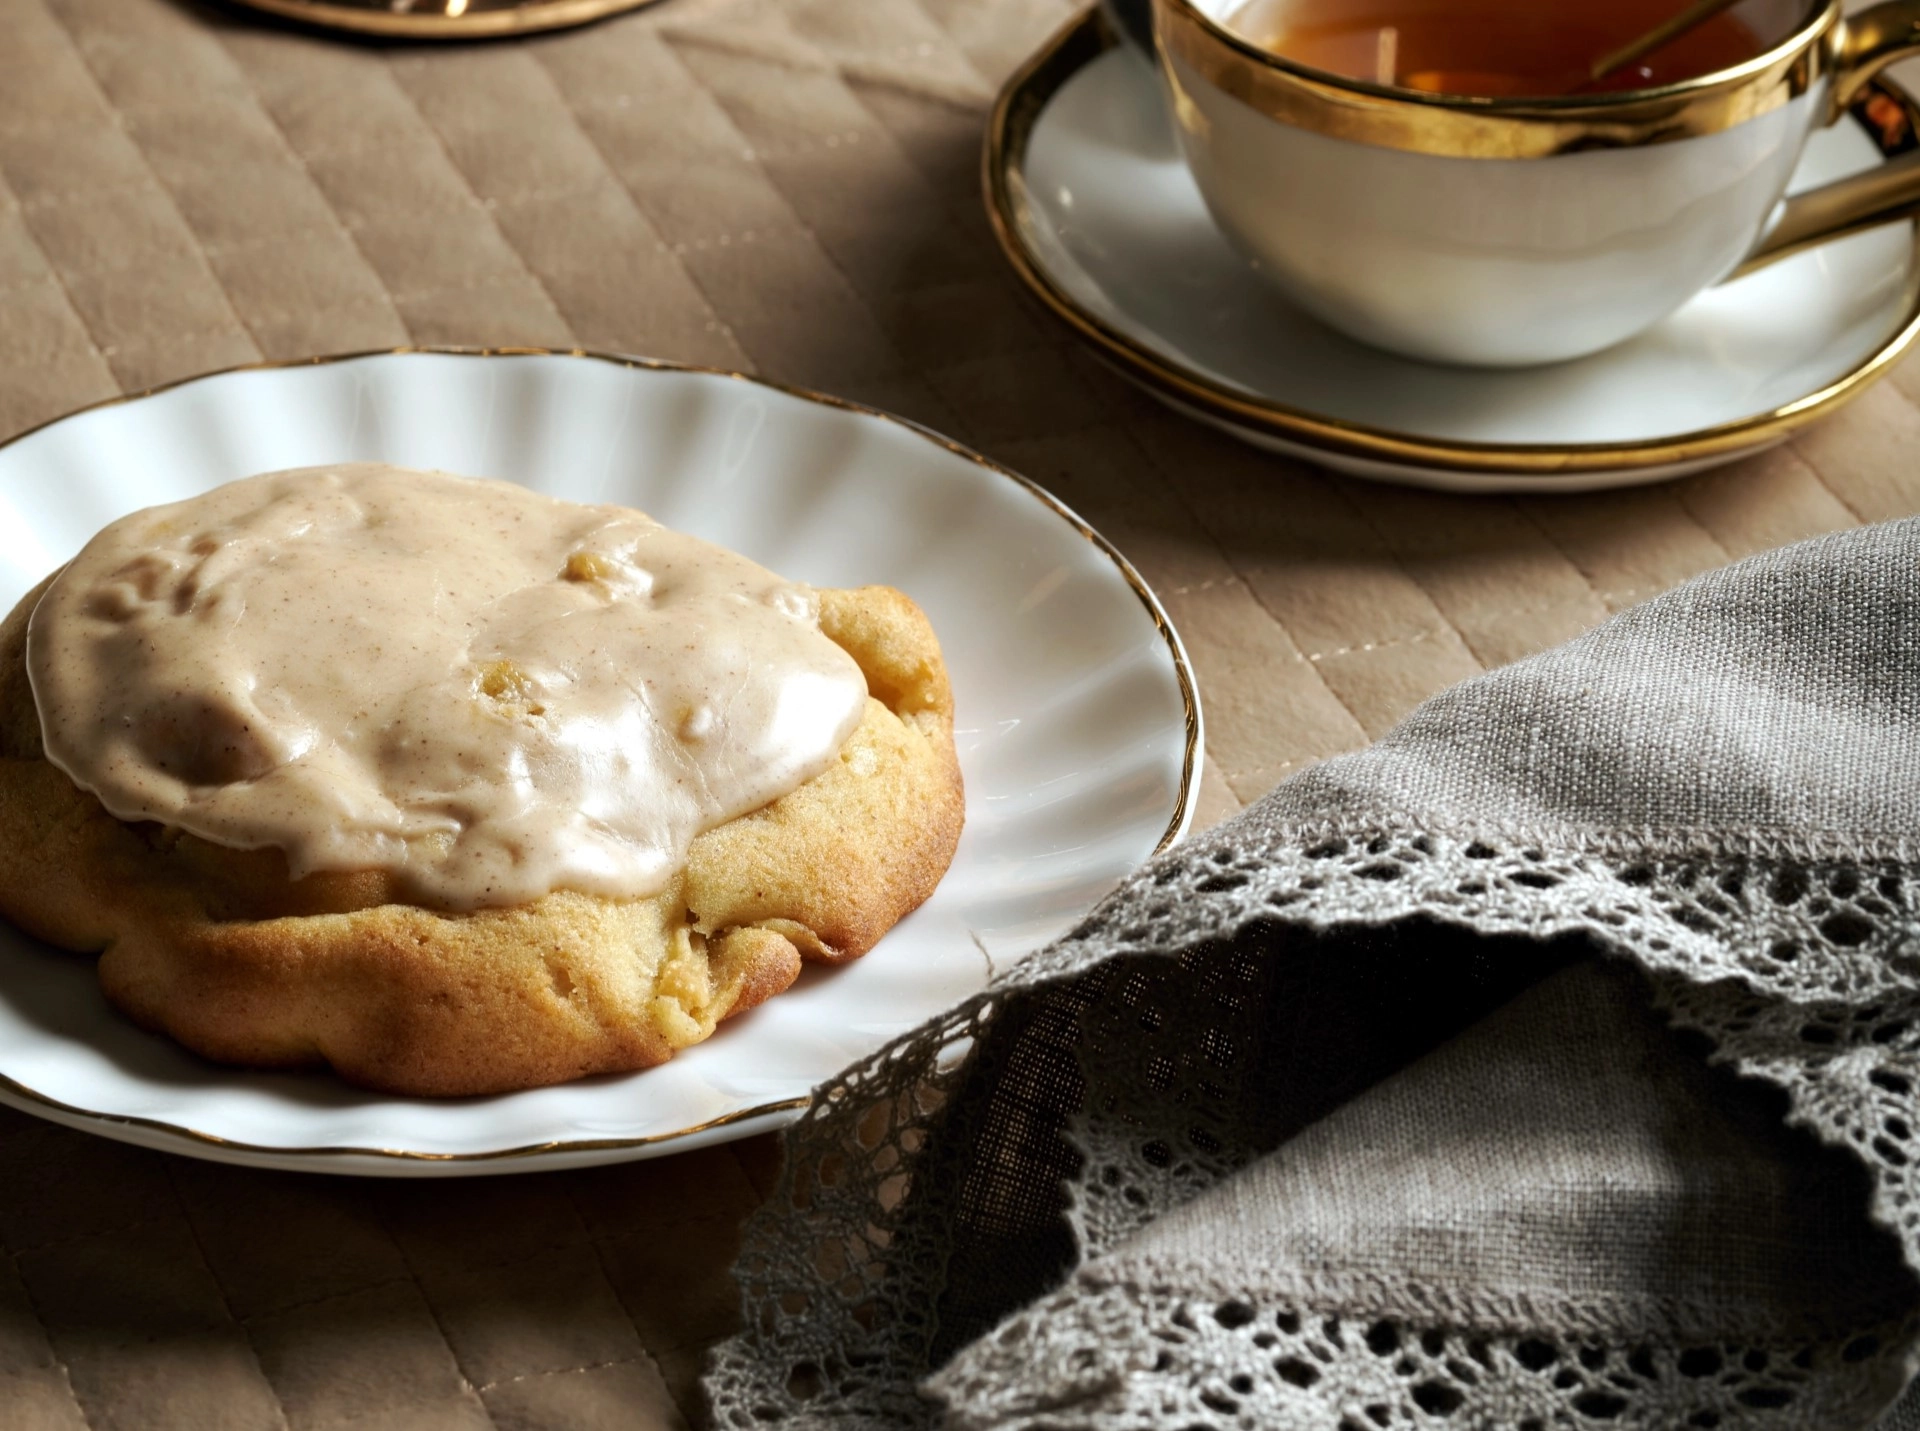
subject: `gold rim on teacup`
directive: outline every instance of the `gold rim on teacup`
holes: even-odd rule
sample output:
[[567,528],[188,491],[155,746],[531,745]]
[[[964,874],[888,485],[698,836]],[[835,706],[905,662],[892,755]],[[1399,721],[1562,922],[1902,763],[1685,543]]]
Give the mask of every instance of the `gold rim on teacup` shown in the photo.
[[[1200,10],[1194,0],[1153,0],[1158,46],[1208,84],[1280,123],[1343,140],[1434,155],[1476,158],[1536,158],[1591,149],[1634,147],[1721,132],[1781,107],[1826,81],[1831,84],[1833,113],[1844,109],[1886,65],[1920,47],[1920,0],[1893,0],[1848,18],[1840,0],[1820,0],[1783,40],[1740,65],[1655,88],[1576,96],[1487,98],[1430,93],[1334,75],[1266,51]],[[1177,106],[1183,98],[1173,66],[1165,66]]]

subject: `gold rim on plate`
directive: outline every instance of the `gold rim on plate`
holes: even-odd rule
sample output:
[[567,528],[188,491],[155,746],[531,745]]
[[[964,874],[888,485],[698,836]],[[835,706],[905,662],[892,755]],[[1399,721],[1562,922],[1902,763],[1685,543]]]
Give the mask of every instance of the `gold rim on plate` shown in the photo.
[[[992,110],[982,157],[982,185],[990,225],[1017,277],[1044,305],[1128,376],[1175,405],[1247,432],[1321,452],[1404,467],[1464,473],[1548,477],[1631,471],[1734,455],[1771,444],[1841,407],[1885,374],[1920,335],[1920,233],[1908,277],[1905,314],[1894,332],[1854,367],[1824,387],[1770,412],[1673,436],[1618,443],[1523,444],[1478,442],[1419,436],[1320,415],[1238,389],[1149,347],[1084,307],[1048,274],[1030,237],[1034,222],[1023,173],[1028,147],[1041,113],[1065,84],[1088,64],[1121,43],[1093,8],[1056,31],[1006,82]],[[1920,128],[1920,103],[1891,80],[1876,77],[1853,111],[1883,154],[1912,146]],[[1874,106],[1891,107],[1898,124],[1881,123]]]
[[652,0],[233,0],[238,4],[308,25],[358,34],[403,39],[469,40],[513,36],[582,25],[656,2]]
[[[1153,851],[1156,855],[1175,843],[1191,809],[1197,782],[1201,718],[1196,684],[1183,647],[1159,601],[1132,564],[1082,518],[1037,483],[919,423],[846,399],[723,369],[571,348],[411,346],[290,360],[242,364],[96,402],[27,429],[0,442],[0,452],[41,431],[90,412],[143,400],[181,387],[244,372],[311,367],[390,356],[423,354],[464,358],[555,357],[606,363],[632,370],[695,374],[725,378],[896,426],[1013,483],[1062,520],[1113,564],[1151,619],[1172,660],[1183,707],[1183,760],[1176,806]],[[810,1097],[788,1098],[737,1110],[700,1124],[662,1133],[624,1138],[559,1140],[475,1153],[427,1153],[412,1150],[354,1146],[280,1147],[231,1140],[187,1126],[142,1116],[104,1114],[63,1102],[0,1073],[0,1087],[18,1099],[67,1118],[84,1118],[87,1131],[103,1131],[96,1125],[149,1130],[210,1147],[261,1158],[367,1159],[438,1164],[495,1162],[555,1154],[604,1152],[655,1146],[754,1119],[806,1108]]]

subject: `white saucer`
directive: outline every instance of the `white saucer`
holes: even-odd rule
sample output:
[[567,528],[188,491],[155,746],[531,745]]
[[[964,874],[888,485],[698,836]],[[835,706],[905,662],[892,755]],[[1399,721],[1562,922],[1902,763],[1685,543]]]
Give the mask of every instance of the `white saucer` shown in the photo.
[[355,1091],[327,1073],[269,1074],[215,1067],[121,1018],[100,995],[91,959],[34,943],[0,920],[0,1101],[59,1122],[170,1152],[283,1168],[409,1176],[506,1172],[627,1160],[737,1137],[793,1119],[817,1082],[984,986],[988,977],[1068,928],[1129,871],[1186,829],[1202,754],[1197,699],[1178,638],[1141,578],[1078,518],[1034,485],[923,429],[855,406],[719,373],[584,355],[404,353],[232,371],[72,415],[0,448],[0,612],[114,517],[256,471],[366,458],[513,479],[569,498],[627,503],[816,585],[894,584],[922,604],[940,637],[955,691],[968,820],[954,863],[933,897],[862,959],[837,970],[808,970],[796,986],[660,1068],[492,1098],[423,1101]]
[[[1147,62],[1114,42],[1091,12],[1059,34],[1010,81],[994,112],[987,153],[988,205],[1000,240],[1021,278],[1119,370],[1168,403],[1258,445],[1364,477],[1464,490],[1579,490],[1654,481],[1716,464],[1773,444],[1862,391],[1920,333],[1920,271],[1912,222],[1892,224],[1821,247],[1702,294],[1654,330],[1598,356],[1544,368],[1498,372],[1429,365],[1388,355],[1338,335],[1284,302],[1217,231],[1183,162]],[[1792,187],[1813,187],[1886,161],[1887,148],[1851,117],[1813,136]],[[1910,143],[1917,111],[1904,93],[1884,84],[1876,101]]]

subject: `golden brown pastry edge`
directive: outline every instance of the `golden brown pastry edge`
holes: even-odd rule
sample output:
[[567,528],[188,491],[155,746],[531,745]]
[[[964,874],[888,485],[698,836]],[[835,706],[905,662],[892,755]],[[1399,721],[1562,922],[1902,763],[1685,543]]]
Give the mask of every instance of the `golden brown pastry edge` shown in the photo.
[[821,592],[823,630],[854,657],[870,684],[866,715],[830,769],[766,807],[700,835],[672,886],[647,900],[613,901],[563,890],[521,907],[449,914],[400,902],[390,879],[375,870],[290,881],[278,850],[235,850],[153,824],[121,823],[45,759],[25,662],[26,625],[45,581],[0,624],[0,912],[29,934],[69,950],[100,953],[99,976],[107,997],[129,1017],[216,1061],[264,1068],[329,1064],[346,1080],[385,1092],[445,1096],[503,1092],[655,1065],[793,983],[803,962],[854,959],[929,896],[950,863],[964,817],[950,686],[931,625],[908,597],[887,587]]

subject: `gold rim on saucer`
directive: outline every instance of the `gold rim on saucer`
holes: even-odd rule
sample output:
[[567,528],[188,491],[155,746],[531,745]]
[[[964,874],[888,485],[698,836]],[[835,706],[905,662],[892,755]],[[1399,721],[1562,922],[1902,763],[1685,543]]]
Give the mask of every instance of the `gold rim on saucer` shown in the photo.
[[[243,372],[310,367],[387,356],[425,354],[477,359],[500,357],[558,357],[608,364],[633,370],[699,374],[726,378],[902,428],[940,448],[1014,484],[1063,521],[1113,565],[1147,613],[1172,662],[1183,708],[1183,755],[1180,782],[1173,811],[1152,853],[1164,852],[1178,838],[1192,808],[1199,778],[1200,711],[1197,685],[1183,647],[1159,601],[1138,571],[1108,540],[1042,486],[919,423],[849,400],[724,369],[573,348],[412,346],[289,360],[242,364],[93,403],[0,440],[1,450],[47,428],[99,409],[135,402],[187,385]],[[653,1147],[770,1115],[799,1112],[809,1105],[809,1096],[781,1099],[736,1110],[694,1126],[635,1137],[559,1140],[473,1153],[429,1153],[404,1149],[353,1146],[279,1147],[228,1139],[191,1127],[145,1116],[105,1114],[68,1104],[0,1073],[0,1088],[15,1105],[84,1131],[103,1132],[102,1125],[156,1132],[231,1154],[227,1161],[367,1158],[386,1162],[431,1164],[498,1163],[553,1154],[592,1153]]]
[[652,0],[233,0],[254,9],[313,26],[358,34],[407,39],[468,40],[511,36],[582,25],[656,2]]
[[[983,197],[996,238],[1019,279],[1043,304],[1131,378],[1175,405],[1248,433],[1320,451],[1395,465],[1464,473],[1546,477],[1632,471],[1731,456],[1775,442],[1841,407],[1886,373],[1920,335],[1920,233],[1905,299],[1907,308],[1896,330],[1860,363],[1824,387],[1770,412],[1682,434],[1622,443],[1532,444],[1489,443],[1416,436],[1319,415],[1237,389],[1150,348],[1084,307],[1049,275],[1030,237],[1033,222],[1023,169],[1034,126],[1056,93],[1087,64],[1122,43],[1092,8],[1061,28],[1005,83],[992,110],[982,160]],[[1880,76],[1855,102],[1852,111],[1884,155],[1911,150],[1920,134],[1920,103],[1894,82]]]

